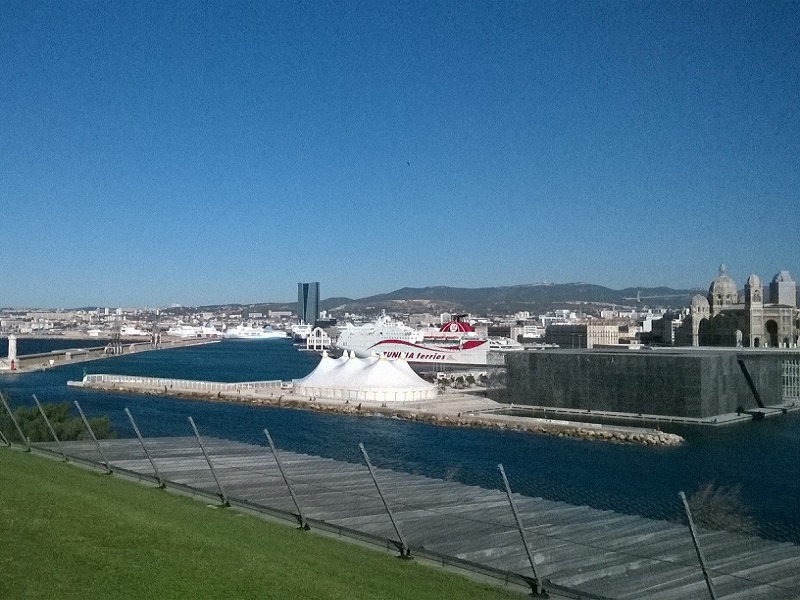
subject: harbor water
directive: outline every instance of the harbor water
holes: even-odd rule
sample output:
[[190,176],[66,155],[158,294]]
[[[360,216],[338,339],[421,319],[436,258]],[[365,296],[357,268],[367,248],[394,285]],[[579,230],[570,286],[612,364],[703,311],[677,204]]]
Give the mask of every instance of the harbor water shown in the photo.
[[[111,393],[67,387],[67,380],[79,380],[87,372],[232,382],[300,378],[311,372],[319,360],[316,355],[296,350],[288,340],[228,341],[201,346],[147,352],[25,374],[0,374],[0,387],[15,405],[31,403],[31,394],[46,402],[78,401],[89,416],[108,415],[120,438],[133,435],[122,409],[129,407],[145,437],[191,435],[186,417],[192,416],[203,434],[263,445],[263,428],[268,428],[279,448],[359,463],[358,442],[363,442],[376,466],[496,488],[501,485],[496,465],[503,463],[514,490],[528,495],[660,519],[678,519],[681,513],[678,491],[690,494],[706,484],[738,489],[741,500],[757,523],[760,536],[800,543],[800,413],[718,428],[662,425],[662,429],[683,435],[687,442],[678,448],[644,447],[487,429],[448,428],[378,416],[360,417],[287,408],[259,407],[166,397]],[[34,351],[43,352],[64,346],[49,346]]]

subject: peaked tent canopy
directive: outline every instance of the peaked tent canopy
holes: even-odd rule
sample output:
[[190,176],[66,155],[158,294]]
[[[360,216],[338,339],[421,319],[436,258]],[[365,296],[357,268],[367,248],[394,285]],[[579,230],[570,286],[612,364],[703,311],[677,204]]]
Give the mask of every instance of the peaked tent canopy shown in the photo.
[[302,396],[340,399],[358,402],[405,402],[436,399],[439,390],[435,385],[427,382],[416,374],[405,359],[388,360],[383,356],[374,356],[362,359],[351,354],[348,358],[333,359],[323,352],[323,357],[316,369],[310,374],[295,385],[295,392]]

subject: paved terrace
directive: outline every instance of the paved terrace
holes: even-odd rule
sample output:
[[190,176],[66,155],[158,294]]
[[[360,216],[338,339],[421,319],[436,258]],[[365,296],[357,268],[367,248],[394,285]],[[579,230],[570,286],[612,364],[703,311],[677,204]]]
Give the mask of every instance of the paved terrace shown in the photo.
[[[514,498],[541,578],[554,596],[565,597],[669,600],[709,597],[687,526],[514,494]],[[376,476],[413,554],[446,556],[515,574],[532,575],[505,492],[377,468]],[[279,450],[278,454],[303,511],[312,526],[375,540],[398,540],[366,466]],[[700,539],[719,599],[767,598],[800,598],[800,546],[718,531],[701,531]],[[297,512],[268,447],[203,437],[204,444],[227,497],[233,501],[287,516]],[[195,437],[145,439],[163,480],[214,495],[219,491]],[[137,439],[102,440],[102,448],[113,468],[153,479],[155,474]],[[67,455],[98,463],[98,450],[91,441],[62,443]],[[57,452],[56,444],[42,444],[51,451]],[[515,474],[508,473],[513,489]]]

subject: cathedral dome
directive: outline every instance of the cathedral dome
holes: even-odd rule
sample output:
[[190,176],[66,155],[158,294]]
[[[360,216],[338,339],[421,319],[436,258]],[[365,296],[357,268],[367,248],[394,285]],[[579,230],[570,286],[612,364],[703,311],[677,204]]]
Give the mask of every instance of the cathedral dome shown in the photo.
[[728,303],[735,302],[738,297],[738,290],[736,284],[727,274],[724,264],[720,266],[720,274],[712,283],[709,289],[709,295],[711,299],[723,300],[727,298]]
[[709,304],[708,299],[699,294],[693,297],[691,301],[691,308],[695,309],[708,308]]

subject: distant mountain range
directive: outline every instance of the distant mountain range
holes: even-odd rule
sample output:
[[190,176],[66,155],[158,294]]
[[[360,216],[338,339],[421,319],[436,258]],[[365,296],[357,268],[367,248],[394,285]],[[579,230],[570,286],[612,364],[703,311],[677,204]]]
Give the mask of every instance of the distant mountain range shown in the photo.
[[[530,284],[511,286],[476,288],[459,288],[442,286],[419,288],[404,288],[388,293],[357,299],[341,297],[329,298],[321,301],[320,308],[336,316],[342,316],[345,312],[371,314],[385,310],[390,313],[420,313],[461,312],[475,314],[512,314],[523,310],[538,314],[557,309],[567,309],[592,313],[604,308],[643,307],[683,308],[688,305],[692,296],[698,293],[705,294],[705,290],[693,289],[674,289],[669,287],[612,289],[602,286],[584,283],[567,283],[563,284]],[[245,305],[237,304],[197,307],[203,310],[216,310],[258,312],[285,310],[296,311],[296,302],[283,303],[261,303]]]

